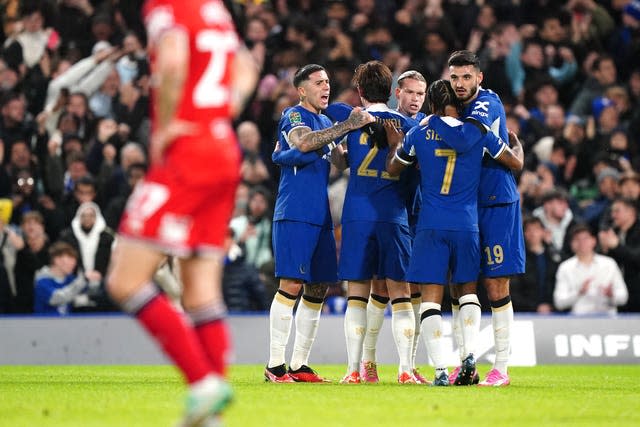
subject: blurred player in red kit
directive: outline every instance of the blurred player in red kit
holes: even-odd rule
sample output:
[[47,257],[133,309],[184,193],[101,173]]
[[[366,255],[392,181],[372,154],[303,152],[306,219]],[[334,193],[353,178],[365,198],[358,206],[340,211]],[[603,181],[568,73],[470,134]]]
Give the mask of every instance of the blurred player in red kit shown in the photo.
[[[130,197],[120,227],[121,238],[115,251],[108,285],[110,294],[124,311],[133,315],[162,348],[184,375],[189,388],[183,426],[204,426],[216,421],[221,411],[231,399],[232,392],[225,380],[225,356],[230,347],[221,288],[224,252],[222,248],[234,201],[235,190],[239,179],[240,153],[233,130],[231,120],[240,110],[253,89],[258,71],[246,50],[242,48],[230,15],[220,0],[147,0],[143,10],[151,62],[153,87],[151,112],[152,130],[149,148],[151,163],[149,172]],[[183,298],[184,314],[177,311],[151,280],[156,268],[167,254],[178,256],[184,289]]]

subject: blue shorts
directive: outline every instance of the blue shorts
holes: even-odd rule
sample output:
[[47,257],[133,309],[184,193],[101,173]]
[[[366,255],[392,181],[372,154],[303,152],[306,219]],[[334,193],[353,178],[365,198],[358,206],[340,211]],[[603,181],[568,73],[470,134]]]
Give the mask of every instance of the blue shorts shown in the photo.
[[449,283],[449,273],[451,273],[451,283],[464,283],[476,281],[479,274],[480,256],[479,233],[470,231],[458,231],[424,229],[418,230],[414,241],[412,256],[407,274],[407,279],[409,283],[432,284],[438,284],[445,285]]
[[343,224],[338,277],[342,280],[368,280],[376,276],[380,279],[388,278],[397,281],[404,281],[411,252],[411,237],[408,225],[392,223],[365,221],[354,221]]
[[298,279],[302,280],[306,283],[335,283],[337,279],[337,262],[336,245],[332,228],[302,222],[286,221],[274,221],[272,235],[274,249],[275,269],[275,276],[279,278]]
[[519,201],[512,203],[486,207],[478,207],[481,251],[481,272],[486,277],[505,277],[525,273],[525,248],[520,207]]

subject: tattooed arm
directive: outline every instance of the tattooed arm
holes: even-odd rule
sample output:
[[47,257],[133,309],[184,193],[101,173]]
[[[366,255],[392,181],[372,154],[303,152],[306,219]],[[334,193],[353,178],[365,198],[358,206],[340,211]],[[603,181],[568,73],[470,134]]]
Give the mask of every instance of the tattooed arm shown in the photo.
[[315,131],[311,131],[306,127],[294,128],[289,135],[289,141],[293,144],[302,152],[308,152],[317,150],[337,139],[352,130],[354,130],[376,120],[372,115],[358,107],[353,109],[348,118],[344,121],[325,129]]

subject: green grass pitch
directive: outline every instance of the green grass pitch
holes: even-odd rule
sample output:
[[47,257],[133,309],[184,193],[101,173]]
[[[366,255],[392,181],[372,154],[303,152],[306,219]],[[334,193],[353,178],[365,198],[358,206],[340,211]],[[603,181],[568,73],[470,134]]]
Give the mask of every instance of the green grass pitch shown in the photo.
[[[512,385],[505,388],[455,387],[440,388],[417,385],[399,385],[395,383],[396,366],[380,366],[381,383],[376,385],[341,385],[336,383],[344,372],[344,366],[316,365],[320,374],[335,381],[330,384],[271,384],[262,382],[262,366],[242,365],[231,367],[230,376],[235,392],[235,401],[225,413],[224,420],[227,427],[256,426],[290,427],[369,426],[436,426],[469,425],[478,426],[515,425],[519,426],[590,425],[640,426],[640,366],[541,366],[529,368],[510,368]],[[0,366],[0,426],[14,427],[107,426],[174,426],[180,417],[185,390],[176,371],[169,366]],[[479,370],[483,375],[489,368],[483,365]],[[431,368],[423,368],[423,372],[431,374]]]

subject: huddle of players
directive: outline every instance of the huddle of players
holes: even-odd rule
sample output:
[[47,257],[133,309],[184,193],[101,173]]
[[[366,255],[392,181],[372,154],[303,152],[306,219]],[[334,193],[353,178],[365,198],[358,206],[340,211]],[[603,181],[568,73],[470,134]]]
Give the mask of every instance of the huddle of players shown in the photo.
[[[496,363],[481,385],[508,386],[507,362],[513,313],[508,292],[508,276],[524,271],[524,250],[515,180],[509,169],[522,169],[522,149],[514,134],[507,136],[503,108],[497,95],[479,87],[482,77],[475,54],[463,50],[450,56],[451,83],[440,79],[429,86],[428,99],[433,116],[419,117],[427,85],[421,74],[411,71],[398,77],[399,112],[387,107],[393,77],[389,68],[376,60],[358,66],[353,79],[365,109],[328,104],[330,85],[324,67],[313,64],[300,68],[293,78],[301,103],[283,112],[273,161],[282,167],[279,191],[274,214],[273,238],[277,276],[281,282],[270,311],[270,357],[265,372],[266,380],[274,382],[319,382],[326,381],[308,366],[308,357],[316,334],[322,303],[328,284],[340,279],[348,282],[345,321],[348,367],[342,383],[378,382],[374,349],[387,302],[392,302],[392,330],[399,357],[398,383],[429,383],[415,369],[415,355],[420,331],[436,369],[433,385],[465,385],[479,382],[474,355],[480,320],[480,306],[475,289],[482,258],[483,274],[494,279],[487,281],[496,343]],[[330,164],[351,170],[343,209],[341,254],[338,265],[326,192]],[[449,377],[444,359],[441,308],[444,286],[452,282],[454,334],[460,350],[461,363]],[[293,317],[293,309],[301,289],[303,293],[295,315],[296,333],[292,357],[288,370],[285,363],[285,351]],[[485,230],[499,229],[499,236],[489,236]],[[478,214],[478,206],[485,206],[489,212]],[[462,122],[453,117],[467,117]]]

